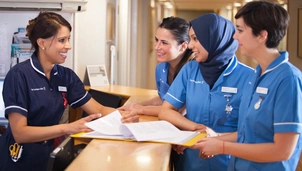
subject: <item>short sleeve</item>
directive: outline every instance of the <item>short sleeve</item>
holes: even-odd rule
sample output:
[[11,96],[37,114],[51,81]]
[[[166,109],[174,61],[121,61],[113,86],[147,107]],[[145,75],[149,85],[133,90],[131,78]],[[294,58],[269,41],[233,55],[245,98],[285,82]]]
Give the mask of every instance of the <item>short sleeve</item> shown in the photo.
[[27,89],[28,91],[26,80],[23,74],[23,73],[16,69],[12,69],[6,76],[4,82],[2,95],[3,93],[3,98],[5,106],[5,116],[7,119],[9,113],[16,112],[21,114],[25,116],[27,116],[28,110],[28,103],[27,103],[29,100],[28,93]]
[[186,94],[187,82],[189,77],[190,69],[190,62],[186,64],[185,64],[180,71],[173,82],[172,83],[167,93],[164,97],[164,100],[168,102],[175,107],[179,109],[180,108],[185,104],[186,100]]
[[91,95],[86,91],[83,83],[75,73],[75,72],[69,69],[68,69],[69,71],[71,80],[67,79],[66,79],[69,85],[68,87],[67,96],[68,101],[70,106],[74,108],[80,107],[89,101],[91,97]]
[[274,125],[275,131],[276,133],[285,132],[296,132],[301,134],[302,132],[302,97],[302,83],[301,78],[300,78],[296,76],[291,76],[286,78],[282,81],[278,87],[278,88],[275,101],[274,112]]

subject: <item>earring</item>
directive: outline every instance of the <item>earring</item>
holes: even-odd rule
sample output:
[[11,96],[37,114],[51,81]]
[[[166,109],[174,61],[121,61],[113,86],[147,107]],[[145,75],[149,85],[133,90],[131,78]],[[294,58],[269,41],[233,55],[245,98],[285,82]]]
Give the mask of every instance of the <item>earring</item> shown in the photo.
[[43,47],[42,49],[44,50],[46,48]]

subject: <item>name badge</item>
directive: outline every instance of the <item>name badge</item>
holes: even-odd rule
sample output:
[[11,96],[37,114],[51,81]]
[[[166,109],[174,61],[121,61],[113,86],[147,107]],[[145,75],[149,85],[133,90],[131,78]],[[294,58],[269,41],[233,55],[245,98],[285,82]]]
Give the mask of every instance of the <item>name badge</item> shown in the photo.
[[237,93],[237,88],[231,87],[222,87],[221,90],[221,92],[228,93]]
[[58,90],[61,92],[67,92],[67,88],[62,86],[58,86]]
[[267,94],[268,92],[268,88],[261,87],[257,87],[256,92],[260,94]]

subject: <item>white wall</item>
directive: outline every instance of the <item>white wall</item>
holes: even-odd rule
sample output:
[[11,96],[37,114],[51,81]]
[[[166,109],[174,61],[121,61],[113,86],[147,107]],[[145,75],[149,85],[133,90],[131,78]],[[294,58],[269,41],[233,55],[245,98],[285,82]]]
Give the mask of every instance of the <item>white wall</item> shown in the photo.
[[87,6],[87,10],[84,12],[75,13],[75,26],[74,30],[75,34],[75,43],[74,50],[75,48],[74,63],[74,70],[80,78],[80,79],[84,80],[84,76],[86,69],[86,65],[92,65],[105,64],[105,58],[106,36],[106,0],[88,0]]

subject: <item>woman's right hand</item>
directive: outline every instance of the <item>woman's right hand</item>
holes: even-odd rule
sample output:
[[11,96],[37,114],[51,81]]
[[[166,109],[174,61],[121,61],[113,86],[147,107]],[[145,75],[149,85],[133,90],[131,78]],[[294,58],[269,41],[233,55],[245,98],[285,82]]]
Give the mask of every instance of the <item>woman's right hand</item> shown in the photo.
[[206,129],[207,131],[207,126],[206,126],[202,124],[196,124],[194,130],[192,130],[198,132],[203,133],[207,133],[207,132]]
[[88,116],[80,119],[71,123],[67,124],[66,125],[66,129],[65,127],[66,131],[65,129],[66,134],[73,134],[81,132],[91,132],[92,130],[84,124],[91,121],[92,120],[100,118],[103,115],[99,114],[92,114]]

